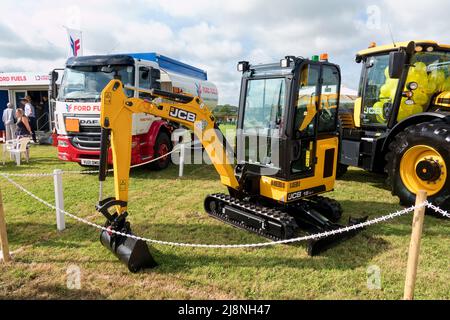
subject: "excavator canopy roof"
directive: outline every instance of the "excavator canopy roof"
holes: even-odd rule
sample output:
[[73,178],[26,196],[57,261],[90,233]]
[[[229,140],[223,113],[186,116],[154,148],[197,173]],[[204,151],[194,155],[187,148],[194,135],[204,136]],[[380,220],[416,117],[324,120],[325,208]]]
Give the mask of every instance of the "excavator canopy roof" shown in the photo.
[[[359,51],[357,54],[357,56],[361,57],[374,55],[375,54],[393,51],[397,48],[401,47],[405,47],[408,45],[409,41],[405,41],[407,42],[398,42],[386,45],[377,46],[363,50]],[[445,50],[450,50],[450,45],[442,44],[438,44],[437,42],[430,40],[414,40],[416,46],[420,46],[419,45],[424,47],[431,46],[435,47],[436,49]]]

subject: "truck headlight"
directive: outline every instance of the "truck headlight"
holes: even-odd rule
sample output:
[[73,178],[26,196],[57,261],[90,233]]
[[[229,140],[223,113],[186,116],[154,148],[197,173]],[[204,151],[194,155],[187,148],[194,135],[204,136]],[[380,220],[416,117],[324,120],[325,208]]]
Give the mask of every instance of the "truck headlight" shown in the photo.
[[58,140],[58,146],[61,147],[68,147],[68,143],[67,142],[62,140]]

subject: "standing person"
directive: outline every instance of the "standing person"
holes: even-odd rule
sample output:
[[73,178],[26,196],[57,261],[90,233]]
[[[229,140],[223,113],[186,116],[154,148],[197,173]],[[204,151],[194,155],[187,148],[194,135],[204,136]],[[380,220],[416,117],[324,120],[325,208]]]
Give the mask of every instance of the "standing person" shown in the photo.
[[31,135],[32,135],[32,128],[31,128],[29,119],[25,114],[23,109],[18,108],[15,115],[17,120],[16,127],[16,134],[17,138],[27,137]]
[[34,106],[32,105],[31,98],[30,96],[26,96],[24,99],[25,103],[24,111],[25,115],[29,120],[29,124],[31,128],[31,132],[32,138],[35,143],[37,143],[35,131],[36,129],[36,115]]
[[2,120],[4,124],[6,133],[6,141],[15,139],[15,129],[16,131],[14,120],[14,109],[12,104],[11,103],[7,103],[7,107],[4,111],[2,116]]
[[[32,129],[30,125],[29,119],[24,113],[23,109],[18,108],[15,115],[17,120],[16,135],[18,139],[32,135]],[[29,156],[29,149],[27,145],[26,154],[26,158],[28,162]]]
[[45,130],[49,130],[49,104],[48,97],[43,95],[41,103],[42,113],[46,115],[45,118],[46,123],[45,124],[44,128]]

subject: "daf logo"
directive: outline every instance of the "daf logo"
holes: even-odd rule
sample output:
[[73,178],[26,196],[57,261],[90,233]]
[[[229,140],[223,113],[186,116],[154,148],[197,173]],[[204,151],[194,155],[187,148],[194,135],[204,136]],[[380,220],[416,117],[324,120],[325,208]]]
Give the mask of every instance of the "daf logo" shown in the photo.
[[80,119],[79,122],[80,126],[98,126],[100,125],[99,120],[100,119]]

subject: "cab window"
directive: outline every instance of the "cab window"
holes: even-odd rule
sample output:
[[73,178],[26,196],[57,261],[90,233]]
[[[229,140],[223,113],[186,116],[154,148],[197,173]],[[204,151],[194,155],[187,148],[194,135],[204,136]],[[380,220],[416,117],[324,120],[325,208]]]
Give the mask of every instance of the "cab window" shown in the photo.
[[244,133],[256,133],[267,136],[280,135],[282,124],[282,117],[284,113],[285,103],[285,78],[273,78],[271,79],[256,79],[248,81],[246,93],[245,108],[245,112],[243,124]]
[[295,138],[301,142],[298,145],[298,156],[295,160],[291,162],[291,173],[296,174],[308,174],[312,172],[313,168],[313,156],[315,145],[314,143],[316,131],[316,118],[318,106],[318,97],[317,95],[320,76],[320,65],[305,64],[300,71],[300,77],[297,101],[295,107],[294,132]]
[[337,111],[339,92],[339,85],[340,81],[339,77],[339,73],[336,67],[324,65],[322,68],[322,85],[320,102],[319,109],[318,133],[334,132],[336,130],[337,118]]
[[[140,67],[139,70],[139,88],[148,90],[151,89],[151,78],[150,69],[147,67]],[[139,92],[139,98],[150,98],[150,94],[148,93],[143,92]]]
[[294,125],[294,131],[297,137],[312,136],[315,134],[315,121],[314,121],[317,110],[317,87],[319,82],[320,72],[320,67],[317,65],[310,65],[308,64],[303,67],[300,74],[299,88],[297,101],[296,105]]
[[364,98],[361,115],[361,120],[363,125],[374,126],[385,126],[389,117],[391,111],[398,85],[398,79],[391,79],[389,76],[388,65],[389,67],[389,55],[387,54],[369,57],[365,63],[366,73],[366,82],[364,88]]

